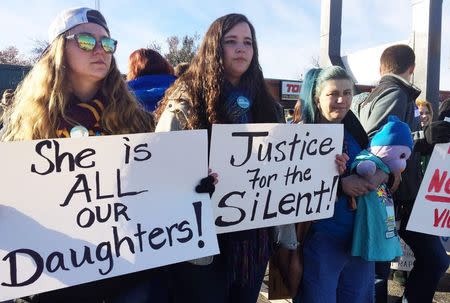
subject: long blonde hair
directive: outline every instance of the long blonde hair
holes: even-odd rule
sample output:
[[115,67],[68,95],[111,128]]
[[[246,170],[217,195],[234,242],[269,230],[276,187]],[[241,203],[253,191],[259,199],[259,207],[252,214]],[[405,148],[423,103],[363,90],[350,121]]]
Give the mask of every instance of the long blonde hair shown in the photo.
[[[57,137],[56,132],[60,118],[71,121],[65,114],[69,104],[72,91],[67,75],[65,49],[65,38],[62,34],[51,44],[46,52],[24,79],[17,89],[14,98],[14,104],[8,114],[5,132],[1,140],[8,141],[53,138]],[[125,82],[117,67],[113,56],[110,69],[100,88],[100,94],[105,100],[106,106],[101,118],[101,125],[104,130],[111,134],[146,132],[153,131],[154,127],[153,117],[142,108],[128,90]]]

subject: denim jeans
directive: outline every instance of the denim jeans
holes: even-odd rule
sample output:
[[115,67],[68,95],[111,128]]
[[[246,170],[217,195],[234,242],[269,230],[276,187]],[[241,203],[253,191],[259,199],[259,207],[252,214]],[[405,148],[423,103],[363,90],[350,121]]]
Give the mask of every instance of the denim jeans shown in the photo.
[[429,235],[412,231],[406,230],[406,225],[409,218],[403,218],[399,233],[402,238],[410,247],[414,254],[415,258],[414,265],[407,280],[404,293],[409,303],[431,303],[439,281],[449,267],[449,258],[438,236]]
[[338,302],[367,303],[372,303],[374,298],[374,262],[366,261],[359,257],[353,257],[350,253],[350,241],[338,238],[323,232],[317,232],[310,235],[305,242],[303,250],[304,256],[304,269],[302,286],[294,302],[309,303],[334,303]]

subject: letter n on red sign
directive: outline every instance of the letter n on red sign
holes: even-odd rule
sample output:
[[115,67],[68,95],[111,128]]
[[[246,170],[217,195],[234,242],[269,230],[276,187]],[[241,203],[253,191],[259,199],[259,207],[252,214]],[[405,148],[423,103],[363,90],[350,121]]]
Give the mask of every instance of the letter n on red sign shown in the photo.
[[450,203],[450,178],[448,178],[448,171],[443,171],[441,176],[439,168],[435,170],[428,187],[428,193],[425,197],[428,201],[433,202],[439,202]]

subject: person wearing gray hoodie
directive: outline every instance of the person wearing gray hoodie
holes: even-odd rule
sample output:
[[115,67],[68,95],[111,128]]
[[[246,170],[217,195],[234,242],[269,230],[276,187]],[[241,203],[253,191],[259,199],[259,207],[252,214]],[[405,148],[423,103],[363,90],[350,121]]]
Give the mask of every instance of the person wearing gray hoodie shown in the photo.
[[[409,46],[398,44],[385,49],[380,59],[380,69],[381,79],[378,85],[363,102],[358,105],[359,118],[370,139],[386,123],[389,115],[395,115],[402,121],[408,124],[411,130],[414,141],[414,150],[402,175],[402,179],[398,189],[394,194],[394,200],[398,210],[397,214],[401,219],[400,235],[411,248],[415,255],[416,260],[406,285],[402,302],[432,302],[435,290],[440,279],[447,269],[449,264],[449,259],[440,242],[439,237],[405,230],[416,197],[419,189],[422,178],[420,167],[420,155],[432,152],[434,144],[448,142],[450,138],[450,124],[445,125],[440,121],[433,122],[423,130],[419,130],[419,118],[416,114],[415,100],[422,92],[410,82],[415,68],[415,53]],[[389,263],[378,263],[377,272],[383,277],[381,287],[377,285],[376,302],[387,302],[387,283],[386,279],[389,272]]]

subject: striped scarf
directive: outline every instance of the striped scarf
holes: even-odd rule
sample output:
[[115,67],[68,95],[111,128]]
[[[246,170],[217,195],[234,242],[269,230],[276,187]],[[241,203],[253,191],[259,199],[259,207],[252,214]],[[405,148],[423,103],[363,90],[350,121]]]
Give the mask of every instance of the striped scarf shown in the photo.
[[[266,268],[271,251],[271,248],[268,228],[256,229],[224,234],[218,236],[221,254],[225,261],[227,269],[227,281],[229,285],[233,284],[237,284],[241,286],[248,286],[252,287],[261,282],[257,280],[259,273]],[[242,87],[236,87],[226,81],[223,94],[225,98],[225,109],[227,116],[231,123],[239,124],[244,123],[253,123],[252,113],[253,97],[249,91]]]
[[219,243],[221,254],[225,261],[225,265],[227,269],[227,282],[229,288],[233,283],[242,286],[253,287],[262,282],[258,280],[260,272],[266,268],[271,252],[269,232],[269,228],[256,229],[237,232],[218,235]]
[[227,116],[231,123],[239,124],[244,123],[251,123],[252,119],[252,110],[253,98],[249,92],[243,88],[233,86],[229,81],[225,81],[223,92],[223,96],[225,97],[224,108]]
[[60,117],[57,130],[57,136],[60,138],[66,138],[70,137],[70,132],[73,127],[78,126],[82,126],[88,130],[90,136],[100,135],[104,135],[108,133],[101,127],[101,118],[105,107],[103,102],[101,102],[96,96],[93,100],[86,102],[82,102],[74,97],[66,111],[66,116],[74,122],[68,121]]

